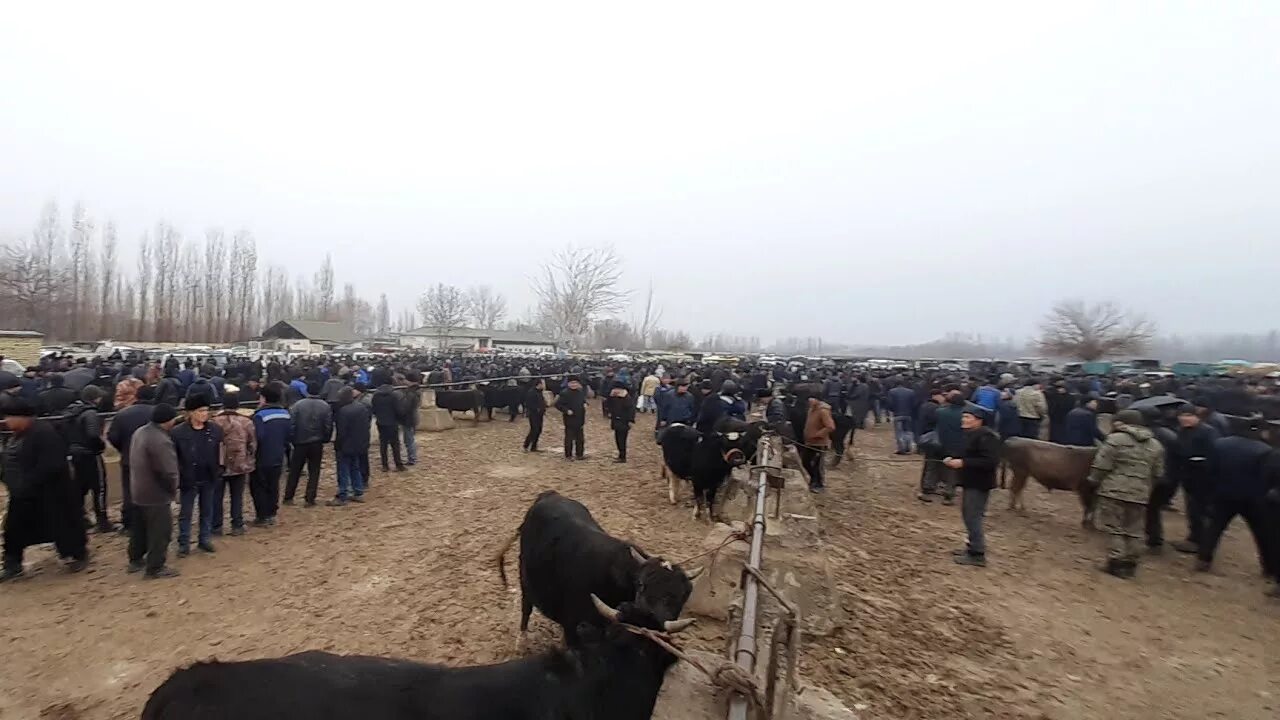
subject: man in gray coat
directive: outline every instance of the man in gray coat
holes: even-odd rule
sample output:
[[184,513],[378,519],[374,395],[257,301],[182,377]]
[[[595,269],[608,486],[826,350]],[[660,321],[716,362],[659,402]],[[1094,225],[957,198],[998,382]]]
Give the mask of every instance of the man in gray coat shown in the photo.
[[167,549],[172,533],[171,505],[177,497],[179,466],[176,450],[169,433],[176,421],[176,411],[169,404],[158,404],[152,412],[151,422],[134,433],[130,441],[129,456],[131,493],[135,511],[131,529],[128,551],[128,572],[133,573],[145,569],[145,577],[149,579],[177,576],[179,572],[165,565]]

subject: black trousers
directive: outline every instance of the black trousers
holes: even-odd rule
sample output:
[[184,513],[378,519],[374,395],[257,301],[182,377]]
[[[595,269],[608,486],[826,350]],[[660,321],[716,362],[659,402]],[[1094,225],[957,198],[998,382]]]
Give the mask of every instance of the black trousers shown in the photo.
[[617,448],[620,459],[625,460],[627,457],[627,445],[630,428],[630,424],[626,424],[619,426],[614,426],[615,443]]
[[1178,486],[1177,482],[1160,482],[1152,486],[1146,510],[1146,524],[1147,546],[1152,547],[1158,547],[1163,545],[1164,541],[1162,516],[1163,510],[1177,492]]
[[[87,559],[87,538],[83,522],[83,510],[76,507],[74,498],[47,496],[43,498],[9,498],[2,531],[3,553],[3,563],[6,568],[21,568],[25,546],[44,543],[52,539],[60,558]],[[45,536],[48,531],[52,532],[53,538]]]
[[529,415],[528,419],[529,425],[529,431],[524,441],[523,446],[525,449],[536,450],[543,428],[544,415],[539,414],[537,415]]
[[105,472],[100,455],[71,455],[71,464],[75,481],[80,493],[81,508],[85,494],[92,494],[92,503],[95,517],[101,523],[105,523],[107,519],[107,491],[105,479]]
[[250,494],[254,507],[256,519],[263,520],[276,517],[278,510],[280,495],[280,478],[283,468],[279,465],[256,468],[250,478]]
[[800,446],[798,450],[802,464],[809,476],[809,482],[810,488],[820,488],[825,486],[824,452]]
[[385,471],[389,470],[388,457],[388,447],[392,447],[395,466],[398,470],[404,468],[401,453],[399,425],[386,426],[377,424],[382,469]]
[[318,486],[323,456],[323,443],[294,444],[290,460],[290,468],[285,490],[285,500],[290,501],[294,499],[301,475],[303,464],[307,466],[308,476],[305,494],[305,498],[308,503],[314,503],[318,492]]
[[121,463],[120,467],[121,477],[122,504],[121,507],[121,527],[127,531],[131,526],[135,511],[135,507],[132,502],[131,483],[131,474],[129,466]]
[[148,574],[153,574],[165,566],[167,550],[172,534],[171,508],[167,505],[135,506],[133,520],[130,530],[130,539],[128,549],[128,559],[131,564],[143,563],[145,557],[145,569]]
[[583,423],[579,422],[566,422],[564,430],[564,451],[565,457],[569,457],[573,455],[579,458],[583,457],[585,450],[585,428]]
[[1188,526],[1187,541],[1199,546],[1204,541],[1211,515],[1208,493],[1203,490],[1192,492],[1184,487],[1184,495],[1186,502],[1187,526]]
[[1243,517],[1253,536],[1264,572],[1273,577],[1280,575],[1280,550],[1274,525],[1276,513],[1264,499],[1244,500],[1218,497],[1214,499],[1204,540],[1199,549],[1199,559],[1205,562],[1211,562],[1222,535],[1227,527],[1237,515]]

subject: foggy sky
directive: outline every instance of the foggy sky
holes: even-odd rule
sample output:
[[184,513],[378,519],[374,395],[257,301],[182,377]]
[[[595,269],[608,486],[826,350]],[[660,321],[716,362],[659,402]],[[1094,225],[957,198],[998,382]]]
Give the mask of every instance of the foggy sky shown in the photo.
[[818,335],[858,344],[919,342],[953,331],[1022,338],[1059,297],[1113,299],[1150,314],[1166,332],[1258,331],[1276,327],[1280,301],[1280,4],[1246,2],[926,4],[852,3],[441,3],[431,8],[365,2],[325,10],[311,4],[22,3],[9,6],[0,27],[0,238],[30,231],[44,201],[84,202],[98,219],[113,218],[129,243],[163,217],[198,238],[208,225],[251,229],[259,240],[260,264],[283,263],[309,275],[331,251],[339,277],[372,301],[385,290],[394,308],[409,304],[428,283],[488,283],[507,293],[515,315],[533,303],[527,280],[545,253],[568,243],[614,243],[638,292],[652,279],[669,328],[773,337]]

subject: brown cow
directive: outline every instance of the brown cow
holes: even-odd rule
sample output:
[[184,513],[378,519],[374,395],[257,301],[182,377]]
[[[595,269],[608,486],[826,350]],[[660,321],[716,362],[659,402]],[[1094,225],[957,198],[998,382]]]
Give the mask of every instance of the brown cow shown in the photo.
[[1003,458],[1013,474],[1010,509],[1025,510],[1025,504],[1022,499],[1028,476],[1032,476],[1049,490],[1070,490],[1079,494],[1083,512],[1082,525],[1088,528],[1091,524],[1096,498],[1096,489],[1087,482],[1095,452],[1095,448],[1062,445],[1028,438],[1015,437],[1005,440],[1003,447]]

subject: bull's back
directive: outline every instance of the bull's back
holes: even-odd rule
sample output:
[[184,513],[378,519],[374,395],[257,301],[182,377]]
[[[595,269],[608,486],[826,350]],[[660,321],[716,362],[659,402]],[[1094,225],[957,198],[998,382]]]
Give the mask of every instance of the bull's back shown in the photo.
[[1074,490],[1088,476],[1095,452],[1094,448],[1061,445],[1045,441],[1017,437],[1004,440],[1003,457],[1016,474],[1032,476],[1038,481],[1053,489]]

